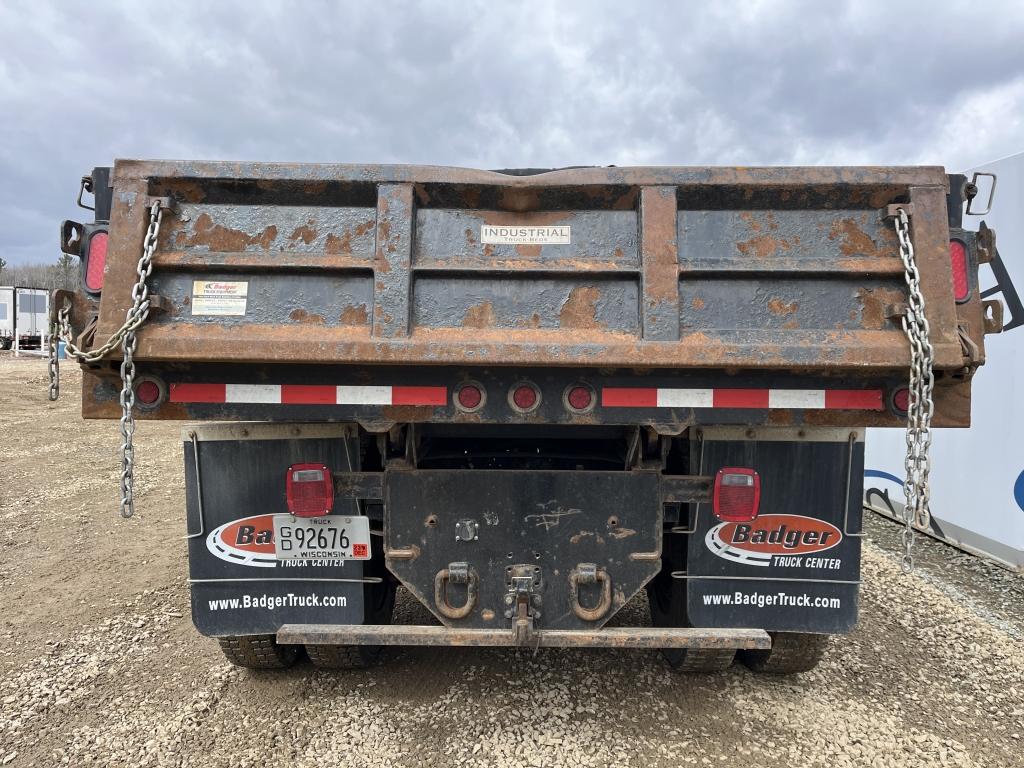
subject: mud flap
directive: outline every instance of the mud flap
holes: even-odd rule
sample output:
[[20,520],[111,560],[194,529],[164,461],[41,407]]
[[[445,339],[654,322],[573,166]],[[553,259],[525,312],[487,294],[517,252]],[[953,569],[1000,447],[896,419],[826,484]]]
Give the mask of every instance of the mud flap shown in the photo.
[[691,454],[704,468],[692,467],[695,473],[712,475],[722,467],[753,467],[761,476],[760,514],[754,521],[728,524],[714,517],[710,503],[694,504],[686,571],[675,576],[687,579],[688,616],[693,626],[759,628],[774,631],[845,633],[851,631],[857,621],[860,572],[862,493],[864,453],[863,430],[801,430],[759,431],[755,439],[747,438],[743,429],[725,428],[705,431],[702,449],[695,440]]
[[[363,563],[356,561],[332,561],[322,564],[300,561],[276,561],[274,554],[272,516],[285,511],[285,471],[293,463],[321,462],[336,470],[358,469],[348,464],[350,455],[358,466],[358,444],[349,425],[214,424],[189,427],[184,436],[189,562],[193,622],[201,634],[217,637],[276,633],[283,624],[304,623],[362,624],[364,609]],[[357,514],[353,501],[337,499],[336,514]]]

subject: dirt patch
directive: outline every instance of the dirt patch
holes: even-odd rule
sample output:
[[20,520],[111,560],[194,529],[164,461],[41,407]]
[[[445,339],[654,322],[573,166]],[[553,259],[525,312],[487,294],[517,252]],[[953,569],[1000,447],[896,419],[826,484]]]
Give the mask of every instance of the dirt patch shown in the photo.
[[[62,368],[62,400],[47,401],[45,362],[0,357],[0,423],[5,435],[4,475],[0,483],[0,596],[5,609],[0,627],[0,760],[11,766],[350,766],[706,766],[1020,766],[1024,719],[1024,580],[926,539],[915,548],[920,569],[909,578],[898,570],[896,526],[868,516],[859,626],[852,635],[834,640],[826,660],[812,673],[782,678],[755,675],[738,666],[720,675],[675,676],[654,652],[415,648],[391,653],[384,665],[368,672],[323,673],[304,663],[283,674],[253,674],[228,667],[213,642],[196,634],[189,618],[180,423],[141,422],[137,435],[137,516],[127,522],[117,517],[118,422],[80,419],[80,376],[70,364]],[[396,620],[409,625],[431,621],[424,607],[400,592]],[[619,624],[649,622],[647,603],[641,595],[613,620]]]

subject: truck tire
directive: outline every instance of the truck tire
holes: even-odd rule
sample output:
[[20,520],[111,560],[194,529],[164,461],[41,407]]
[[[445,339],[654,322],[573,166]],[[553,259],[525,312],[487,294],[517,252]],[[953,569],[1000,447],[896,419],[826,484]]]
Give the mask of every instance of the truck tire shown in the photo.
[[306,645],[307,654],[314,666],[323,669],[339,670],[364,669],[373,666],[379,662],[382,656],[383,646],[313,645]]
[[830,635],[786,632],[771,632],[772,648],[768,650],[746,650],[738,652],[740,661],[753,671],[758,673],[781,674],[789,674],[810,671],[821,661],[829,643]]
[[255,636],[226,637],[217,639],[227,660],[236,666],[258,670],[285,669],[292,666],[298,657],[299,646],[279,645],[271,634]]
[[[685,569],[685,561],[679,546],[672,552],[668,546],[663,554],[662,569],[646,586],[650,607],[652,624],[657,627],[692,627],[686,612],[686,584],[684,580],[672,578],[672,571]],[[724,671],[733,664],[736,654],[735,649],[690,649],[662,649],[661,654],[673,671],[681,673],[707,673]]]
[[[310,660],[314,666],[323,669],[339,670],[364,669],[378,664],[382,659],[383,646],[358,645],[360,646],[306,644],[305,648]],[[390,624],[394,612],[396,585],[386,580],[379,584],[367,585],[364,593],[365,599],[364,624]]]

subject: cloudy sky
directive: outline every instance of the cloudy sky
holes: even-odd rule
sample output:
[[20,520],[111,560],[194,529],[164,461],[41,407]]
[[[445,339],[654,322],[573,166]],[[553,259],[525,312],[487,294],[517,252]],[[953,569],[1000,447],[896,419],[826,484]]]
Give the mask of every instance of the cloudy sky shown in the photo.
[[447,3],[243,2],[57,2],[0,0],[0,255],[12,264],[56,260],[58,223],[79,214],[73,203],[80,175],[117,157],[452,164],[485,168],[593,164],[941,164],[957,170],[1024,150],[1024,4],[1017,2],[684,2],[451,2]]

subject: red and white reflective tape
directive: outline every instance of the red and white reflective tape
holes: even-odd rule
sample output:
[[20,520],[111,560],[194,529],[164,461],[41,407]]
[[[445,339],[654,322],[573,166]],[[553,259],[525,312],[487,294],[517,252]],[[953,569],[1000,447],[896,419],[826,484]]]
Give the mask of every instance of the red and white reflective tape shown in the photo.
[[619,388],[607,387],[602,389],[601,403],[603,407],[666,408],[805,409],[865,410],[880,411],[885,410],[882,390],[849,390],[737,389]]
[[169,388],[169,402],[187,403],[346,405],[414,405],[447,406],[447,388],[443,386],[389,386],[311,385],[222,384],[172,383]]

